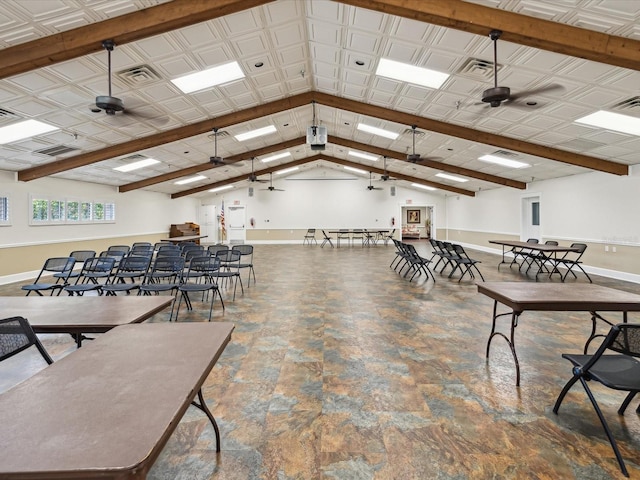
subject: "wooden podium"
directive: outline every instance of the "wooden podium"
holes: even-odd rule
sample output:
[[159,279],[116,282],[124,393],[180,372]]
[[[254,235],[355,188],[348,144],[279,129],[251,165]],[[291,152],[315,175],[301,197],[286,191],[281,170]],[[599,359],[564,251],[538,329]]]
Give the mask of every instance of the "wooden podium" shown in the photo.
[[203,238],[200,234],[200,225],[190,222],[181,224],[172,224],[170,228],[169,236],[169,240],[174,241],[180,241],[180,237],[189,237],[189,240],[195,241],[195,243],[200,244],[199,239]]

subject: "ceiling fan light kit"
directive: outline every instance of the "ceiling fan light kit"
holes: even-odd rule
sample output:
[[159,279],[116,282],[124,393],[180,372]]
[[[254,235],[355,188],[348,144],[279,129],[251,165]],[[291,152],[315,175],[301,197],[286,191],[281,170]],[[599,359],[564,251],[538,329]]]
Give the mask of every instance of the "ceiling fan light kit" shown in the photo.
[[315,101],[312,102],[313,113],[312,126],[307,127],[306,143],[309,144],[312,151],[320,151],[325,150],[328,136],[327,127],[317,125],[316,118]]

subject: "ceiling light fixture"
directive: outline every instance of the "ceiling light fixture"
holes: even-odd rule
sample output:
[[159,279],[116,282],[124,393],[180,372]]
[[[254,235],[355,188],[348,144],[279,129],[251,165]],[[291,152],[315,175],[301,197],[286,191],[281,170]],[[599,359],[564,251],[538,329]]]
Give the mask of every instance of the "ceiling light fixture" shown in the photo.
[[364,132],[369,133],[380,136],[390,139],[394,140],[398,138],[399,134],[391,131],[376,127],[375,127],[361,123],[357,124],[357,129]]
[[8,125],[4,127],[0,128],[0,144],[5,144],[16,141],[57,130],[60,128],[35,120],[26,120],[20,122]]
[[344,166],[344,169],[353,172],[358,173],[363,175],[367,175],[369,173],[364,170],[348,166]]
[[433,191],[437,190],[437,188],[420,184],[416,183],[412,183],[411,186],[422,189],[426,190]]
[[147,158],[118,167],[112,169],[121,172],[128,172],[142,168],[159,163],[161,161],[151,158]]
[[434,176],[454,181],[463,183],[468,181],[468,179],[467,179],[453,175],[448,174],[444,173],[438,173]]
[[266,157],[260,160],[264,163],[267,163],[276,160],[291,156],[291,153],[287,151],[288,152],[284,152]]
[[170,81],[175,85],[184,93],[191,93],[246,77],[245,76],[238,63],[235,61],[229,63],[210,68],[202,71],[189,74]]
[[493,155],[488,154],[482,156],[477,159],[484,162],[492,163],[512,168],[523,168],[530,167],[530,165],[524,162],[508,159],[501,157]]
[[373,155],[368,154],[354,151],[348,151],[348,155],[349,155],[367,160],[376,161],[378,160],[378,157]]
[[233,185],[225,185],[223,186],[208,190],[209,192],[214,193],[224,190],[230,189],[233,188]]
[[207,177],[203,175],[198,175],[193,177],[174,182],[174,184],[178,185],[182,185],[192,183],[201,180],[206,179]]
[[628,134],[640,136],[640,118],[601,110],[597,112],[575,120],[575,123],[579,123]]
[[440,88],[445,81],[449,78],[449,74],[444,73],[425,68],[407,64],[387,59],[381,58],[375,73],[377,75],[422,86],[434,89]]
[[276,132],[277,130],[275,126],[272,125],[260,128],[244,133],[233,136],[239,141],[243,141],[255,138],[261,136]]
[[289,173],[295,171],[299,169],[299,167],[295,166],[297,167],[293,167],[285,169],[275,172],[275,173],[279,175]]

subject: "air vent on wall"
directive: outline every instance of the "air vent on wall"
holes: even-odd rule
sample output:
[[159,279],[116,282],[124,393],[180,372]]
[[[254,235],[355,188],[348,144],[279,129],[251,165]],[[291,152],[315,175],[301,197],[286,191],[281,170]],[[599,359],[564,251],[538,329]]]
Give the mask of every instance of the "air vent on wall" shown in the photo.
[[129,85],[136,87],[152,83],[161,79],[160,75],[152,68],[148,65],[140,65],[128,69],[117,72],[117,76],[124,82]]
[[632,109],[640,110],[640,96],[636,96],[629,99],[623,101],[613,106],[614,110],[619,110],[626,111]]
[[65,146],[66,145],[58,145],[56,146],[47,148],[35,151],[34,153],[50,156],[54,157],[72,152],[78,150],[78,148]]
[[[493,78],[493,72],[494,62],[475,58],[469,58],[462,66],[459,70],[458,73],[469,76],[472,76],[476,78],[486,78],[488,79]],[[498,70],[500,70],[500,65],[498,65]]]

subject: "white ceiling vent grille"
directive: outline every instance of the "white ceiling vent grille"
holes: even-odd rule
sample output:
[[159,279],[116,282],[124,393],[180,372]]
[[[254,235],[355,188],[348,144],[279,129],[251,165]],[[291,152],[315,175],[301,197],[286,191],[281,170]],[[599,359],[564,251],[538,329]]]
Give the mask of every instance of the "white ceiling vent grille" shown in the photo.
[[217,135],[218,139],[228,137],[229,135],[230,134],[226,131],[218,131],[217,134],[216,134],[212,133],[208,135],[208,139],[209,137],[212,141],[216,135]]
[[10,111],[0,108],[0,123],[3,123],[13,121],[19,118],[16,114]]
[[35,151],[34,153],[50,156],[54,157],[72,152],[78,150],[78,148],[61,145],[56,146],[47,148]]
[[515,158],[519,156],[519,155],[513,152],[508,151],[504,150],[498,150],[494,152],[493,151],[492,155],[500,156],[506,158]]
[[[494,63],[491,61],[474,58],[469,58],[463,65],[459,70],[458,73],[476,78],[484,78],[489,79],[493,78],[493,71]],[[502,67],[498,64],[498,71]]]
[[129,85],[136,87],[146,85],[157,81],[161,79],[160,75],[152,68],[148,65],[141,65],[117,72],[117,76],[124,82]]
[[632,110],[635,112],[640,112],[640,96],[636,96],[629,99],[623,101],[617,104],[612,107],[616,110],[627,111]]
[[119,159],[122,161],[135,161],[144,160],[148,158],[148,157],[145,156],[140,154],[135,154],[133,155]]

